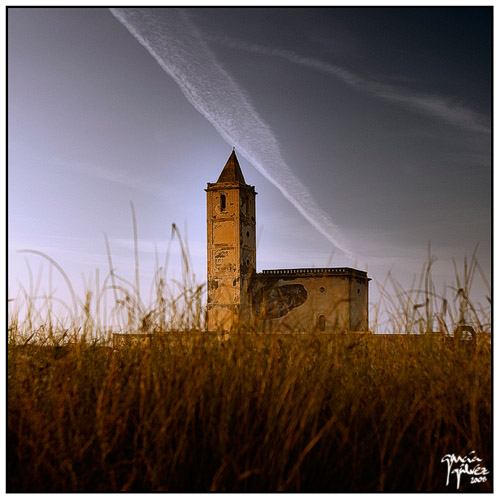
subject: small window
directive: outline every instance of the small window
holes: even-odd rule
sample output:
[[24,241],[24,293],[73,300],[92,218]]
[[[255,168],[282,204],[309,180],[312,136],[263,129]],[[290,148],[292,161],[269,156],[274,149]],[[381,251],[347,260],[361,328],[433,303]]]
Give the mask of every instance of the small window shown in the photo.
[[326,331],[326,319],[324,315],[319,315],[318,318],[318,327],[319,331],[323,332]]
[[251,236],[250,235],[249,231],[247,231],[246,234],[247,237]]
[[226,209],[226,196],[223,194],[222,194],[220,199],[221,203],[221,211],[225,211]]
[[322,292],[322,294],[326,292],[324,291],[326,291],[324,287],[320,287],[319,290],[321,294]]

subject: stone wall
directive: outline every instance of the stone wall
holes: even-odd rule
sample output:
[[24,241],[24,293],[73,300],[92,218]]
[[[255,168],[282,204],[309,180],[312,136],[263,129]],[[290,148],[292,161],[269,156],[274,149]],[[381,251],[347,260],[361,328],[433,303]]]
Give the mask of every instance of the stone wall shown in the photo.
[[368,279],[366,273],[348,268],[333,268],[318,269],[289,269],[266,271],[253,276],[250,293],[254,323],[253,327],[263,331],[318,331],[325,332],[368,331]]

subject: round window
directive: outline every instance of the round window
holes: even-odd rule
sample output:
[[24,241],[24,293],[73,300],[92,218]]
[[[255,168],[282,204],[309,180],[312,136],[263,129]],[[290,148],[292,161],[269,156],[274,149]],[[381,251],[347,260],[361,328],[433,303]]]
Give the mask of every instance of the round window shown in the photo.
[[326,291],[324,287],[320,287],[319,290],[321,294],[322,292],[322,294],[326,292],[324,291]]

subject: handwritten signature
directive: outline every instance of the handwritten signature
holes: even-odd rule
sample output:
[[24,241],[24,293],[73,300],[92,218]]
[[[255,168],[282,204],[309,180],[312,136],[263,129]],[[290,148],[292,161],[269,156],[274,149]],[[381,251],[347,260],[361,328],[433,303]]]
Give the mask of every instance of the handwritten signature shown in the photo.
[[447,462],[447,477],[446,486],[449,486],[450,475],[455,474],[457,481],[457,489],[459,489],[462,473],[471,476],[471,484],[474,483],[486,482],[486,475],[490,474],[486,468],[479,465],[478,462],[482,462],[482,459],[476,456],[475,451],[471,451],[469,454],[463,457],[459,455],[449,454],[443,456],[440,462]]

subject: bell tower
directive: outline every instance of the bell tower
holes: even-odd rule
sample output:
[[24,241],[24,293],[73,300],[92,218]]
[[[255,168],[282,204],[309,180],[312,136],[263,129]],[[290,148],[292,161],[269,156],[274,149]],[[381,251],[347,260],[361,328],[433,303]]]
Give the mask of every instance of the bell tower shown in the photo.
[[234,148],[216,183],[207,183],[207,327],[209,331],[228,331],[234,328],[247,326],[250,321],[250,304],[248,291],[250,280],[256,269],[255,199],[256,192],[254,186],[246,185]]

